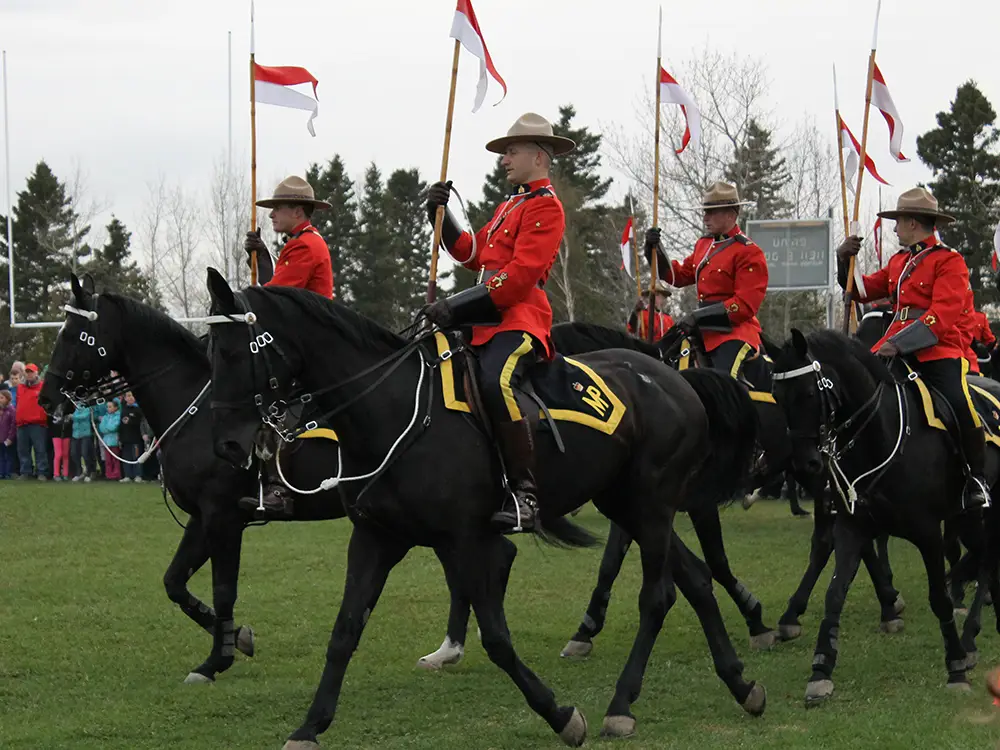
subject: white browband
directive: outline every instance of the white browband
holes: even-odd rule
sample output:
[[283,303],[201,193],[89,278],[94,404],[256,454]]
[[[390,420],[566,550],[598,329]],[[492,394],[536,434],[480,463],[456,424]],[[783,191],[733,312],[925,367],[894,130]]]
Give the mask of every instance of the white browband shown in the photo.
[[813,373],[819,373],[821,370],[821,363],[814,360],[811,364],[786,372],[772,374],[772,380],[779,381],[793,379],[805,375]]
[[94,321],[98,319],[98,313],[95,311],[82,310],[70,305],[66,305],[62,308],[65,312],[85,318],[90,321]]
[[253,325],[257,320],[256,315],[252,312],[248,312],[244,314],[213,315],[205,318],[201,321],[209,325],[239,323],[249,325]]

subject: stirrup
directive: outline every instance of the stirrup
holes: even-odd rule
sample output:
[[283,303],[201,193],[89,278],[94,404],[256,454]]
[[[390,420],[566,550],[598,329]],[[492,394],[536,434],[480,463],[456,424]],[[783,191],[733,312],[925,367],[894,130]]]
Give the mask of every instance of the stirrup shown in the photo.
[[970,473],[966,477],[966,483],[962,495],[962,509],[966,511],[970,507],[966,501],[970,494],[970,484],[973,483],[978,486],[982,493],[984,498],[984,503],[973,506],[978,508],[987,509],[991,507],[991,493],[984,480]]
[[522,518],[521,503],[523,502],[526,507],[530,509],[532,518],[537,518],[537,502],[527,497],[519,499],[516,493],[512,493],[517,521],[517,525],[512,530],[516,533],[520,533],[524,531],[521,519]]

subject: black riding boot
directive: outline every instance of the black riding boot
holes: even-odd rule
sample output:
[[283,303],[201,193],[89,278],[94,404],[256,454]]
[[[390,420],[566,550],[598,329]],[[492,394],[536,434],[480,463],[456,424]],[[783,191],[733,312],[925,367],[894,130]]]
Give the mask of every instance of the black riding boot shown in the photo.
[[494,529],[502,533],[511,533],[534,530],[537,508],[537,488],[533,474],[534,464],[534,447],[532,430],[528,420],[522,419],[514,422],[496,422],[495,427],[512,495],[508,494],[502,509],[492,516],[491,523]]
[[259,520],[291,520],[294,516],[292,493],[285,485],[276,479],[277,475],[276,469],[271,465],[274,459],[270,459],[265,465],[263,480],[263,495],[262,499],[255,496],[247,496],[239,499],[239,507],[243,510],[254,514],[255,518]]
[[988,486],[985,480],[985,434],[982,428],[964,430],[962,437],[962,447],[964,456],[968,466],[968,471],[965,490],[963,494],[963,509],[986,507],[990,505]]

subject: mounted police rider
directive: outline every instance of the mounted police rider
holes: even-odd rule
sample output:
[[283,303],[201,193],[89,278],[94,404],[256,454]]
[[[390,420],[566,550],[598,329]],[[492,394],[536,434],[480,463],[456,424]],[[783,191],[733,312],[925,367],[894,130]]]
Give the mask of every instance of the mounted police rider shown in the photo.
[[[532,428],[521,412],[515,394],[531,366],[540,358],[550,359],[554,352],[551,339],[552,311],[543,288],[561,245],[565,226],[565,214],[549,178],[553,158],[570,153],[576,146],[572,140],[554,134],[551,123],[536,113],[528,113],[519,118],[505,136],[488,142],[486,149],[498,155],[513,189],[508,199],[498,207],[489,223],[474,235],[463,231],[451,213],[446,210],[442,236],[443,245],[454,259],[480,274],[477,286],[430,304],[424,311],[429,320],[444,329],[473,325],[471,343],[478,355],[484,404],[495,429],[511,493],[490,523],[502,533],[530,531],[536,524],[537,488],[534,476],[535,455]],[[451,183],[437,182],[428,190],[427,215],[433,223],[438,206],[447,206]]]
[[[985,477],[985,432],[971,402],[966,377],[968,371],[961,323],[969,290],[969,272],[962,255],[940,243],[935,230],[954,221],[953,217],[941,212],[935,197],[926,189],[918,187],[900,194],[895,210],[879,212],[879,217],[896,220],[895,232],[902,248],[882,269],[861,278],[861,284],[852,291],[853,298],[863,301],[887,297],[892,300],[895,316],[885,336],[871,350],[881,356],[911,355],[918,374],[944,396],[956,418],[962,451],[967,464],[964,508],[988,506],[989,498]],[[838,272],[840,285],[846,289],[849,258],[859,253],[861,238],[852,235],[838,249]]]
[[[316,209],[330,209],[332,204],[316,199],[312,186],[303,178],[294,175],[286,178],[275,189],[273,197],[255,202],[257,206],[272,209],[269,216],[274,232],[285,235],[287,239],[277,258],[277,267],[258,231],[247,233],[244,247],[249,259],[253,256],[257,256],[258,280],[263,286],[283,286],[307,289],[330,299],[334,298],[334,279],[330,251],[325,241],[310,221]],[[240,499],[239,506],[263,518],[286,519],[293,517],[292,494],[277,475],[276,468],[269,462],[266,468],[262,498],[246,497]]]
[[756,372],[761,366],[761,327],[756,316],[766,295],[768,280],[768,269],[763,250],[741,232],[738,222],[740,207],[752,202],[740,200],[737,188],[724,182],[715,182],[706,193],[701,206],[707,234],[697,241],[693,252],[681,262],[668,260],[662,250],[660,228],[654,227],[647,231],[644,246],[647,259],[651,259],[654,248],[658,254],[658,272],[661,279],[676,287],[696,286],[698,308],[677,323],[686,330],[699,328],[712,368],[728,372],[735,378],[745,375],[753,382],[759,379]]

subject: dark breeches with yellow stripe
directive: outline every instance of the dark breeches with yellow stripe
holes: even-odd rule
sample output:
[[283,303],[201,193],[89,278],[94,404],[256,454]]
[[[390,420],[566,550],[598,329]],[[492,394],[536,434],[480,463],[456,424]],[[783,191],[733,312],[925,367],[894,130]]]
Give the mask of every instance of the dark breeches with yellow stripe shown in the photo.
[[981,427],[981,423],[972,403],[967,384],[968,363],[965,359],[949,358],[915,363],[915,367],[925,382],[937,389],[948,402],[954,412],[959,428],[963,434]]
[[[756,349],[749,344],[739,340],[731,340],[722,343],[714,349],[707,353],[713,369],[721,370],[729,373],[731,377],[737,378],[742,375],[748,380],[753,383],[763,382],[766,378],[766,373],[758,373],[756,368],[763,368],[764,364]],[[762,379],[757,376],[765,375]]]
[[542,347],[530,334],[518,331],[504,331],[495,335],[487,344],[476,348],[480,367],[480,388],[485,407],[494,421],[514,422],[523,418],[513,389],[519,388],[531,367],[536,363]]

